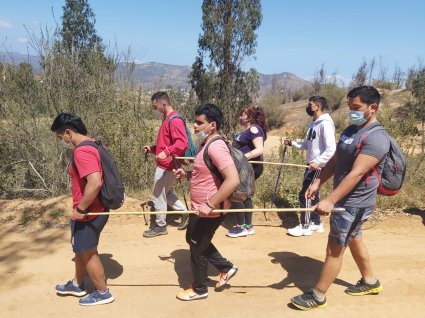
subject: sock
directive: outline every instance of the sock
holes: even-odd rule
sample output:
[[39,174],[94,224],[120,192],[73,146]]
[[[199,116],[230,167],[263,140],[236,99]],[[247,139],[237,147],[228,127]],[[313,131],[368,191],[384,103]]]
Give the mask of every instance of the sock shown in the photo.
[[325,300],[325,293],[321,293],[323,292],[317,290],[317,288],[313,288],[313,290],[312,290],[315,297],[321,302]]
[[376,283],[378,281],[376,280],[378,279],[374,278],[369,280],[364,279],[365,283],[369,285],[372,285]]
[[80,287],[80,286],[73,278],[72,282],[74,287]]
[[109,290],[108,289],[107,287],[103,292],[98,290],[98,292],[102,295],[106,294]]

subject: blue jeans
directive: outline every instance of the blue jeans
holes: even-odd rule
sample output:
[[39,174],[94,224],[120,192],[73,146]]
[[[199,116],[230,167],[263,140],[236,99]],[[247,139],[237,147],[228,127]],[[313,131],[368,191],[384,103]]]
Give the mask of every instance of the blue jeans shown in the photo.
[[373,213],[374,207],[359,208],[344,206],[345,212],[337,212],[331,213],[330,220],[330,228],[329,239],[333,239],[339,245],[344,246],[348,246],[353,239],[362,235],[361,227],[368,219]]

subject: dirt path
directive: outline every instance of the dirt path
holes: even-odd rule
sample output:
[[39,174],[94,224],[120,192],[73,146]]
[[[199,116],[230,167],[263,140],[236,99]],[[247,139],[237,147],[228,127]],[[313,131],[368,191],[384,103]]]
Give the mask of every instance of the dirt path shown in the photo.
[[[169,226],[169,235],[150,239],[142,239],[142,231],[146,229],[142,217],[112,217],[104,231],[99,248],[106,272],[111,291],[116,299],[112,304],[87,308],[79,306],[77,297],[58,297],[54,291],[55,284],[64,282],[73,276],[73,254],[70,248],[67,226],[45,230],[21,232],[7,224],[0,224],[0,299],[1,317],[76,317],[80,316],[103,317],[298,317],[389,317],[423,317],[425,308],[423,297],[425,293],[425,255],[423,245],[425,230],[422,218],[418,216],[402,215],[391,217],[366,230],[364,235],[376,271],[385,291],[376,296],[353,297],[343,293],[347,285],[357,281],[359,274],[350,255],[346,256],[341,274],[328,293],[328,307],[304,313],[293,309],[288,304],[290,298],[309,288],[317,278],[324,256],[327,234],[317,234],[312,237],[293,238],[288,236],[279,219],[266,222],[261,214],[254,217],[256,234],[250,237],[234,239],[225,238],[225,228],[220,227],[213,241],[221,252],[239,267],[239,272],[230,282],[230,287],[219,293],[210,288],[208,299],[191,302],[176,301],[175,295],[181,286],[185,286],[192,282],[188,248],[183,235],[175,226]],[[211,285],[215,283],[217,272],[210,268]],[[1,201],[0,206],[3,212],[8,209],[7,201]],[[137,201],[133,200],[133,205],[125,208],[135,209]]]

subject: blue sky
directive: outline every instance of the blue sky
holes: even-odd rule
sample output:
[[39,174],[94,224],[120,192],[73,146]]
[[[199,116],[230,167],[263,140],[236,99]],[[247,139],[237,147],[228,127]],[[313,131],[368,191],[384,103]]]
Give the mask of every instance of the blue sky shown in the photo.
[[[404,70],[416,64],[425,57],[425,0],[406,0],[402,1],[388,0],[262,0],[263,20],[258,32],[256,59],[251,59],[244,64],[244,68],[255,67],[260,73],[270,74],[284,72],[290,72],[307,79],[324,63],[326,71],[330,73],[336,72],[349,79],[364,59],[369,60],[374,57],[379,61],[379,57],[391,73],[396,64]],[[201,0],[91,0],[90,4],[96,16],[96,29],[106,44],[118,44],[119,50],[125,51],[131,46],[132,58],[142,62],[156,62],[180,65],[191,65],[197,53],[197,42],[201,29]],[[53,27],[55,23],[52,13],[52,9],[59,24],[65,0],[0,0],[0,51],[14,51],[27,53],[27,34],[23,25],[37,32],[41,26]]]

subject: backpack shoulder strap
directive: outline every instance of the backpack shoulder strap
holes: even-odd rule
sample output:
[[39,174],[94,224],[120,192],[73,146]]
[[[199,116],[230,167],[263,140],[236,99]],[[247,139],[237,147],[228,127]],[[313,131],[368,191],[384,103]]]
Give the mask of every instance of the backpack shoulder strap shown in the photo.
[[[356,156],[359,154],[362,148],[364,140],[368,137],[367,136],[371,134],[372,132],[380,130],[384,130],[385,132],[385,128],[382,125],[378,124],[373,126],[364,132],[358,142],[357,147]],[[370,182],[370,175],[371,171],[374,174],[380,184],[381,178],[379,173],[375,166],[373,167],[370,172],[366,175],[366,184],[368,185]]]
[[179,114],[177,113],[173,114],[168,120],[168,128],[170,132],[171,139],[173,140],[173,136],[172,136],[170,128],[171,122],[171,120],[175,118],[180,118],[183,122],[186,130],[186,128],[187,128],[185,119]]
[[210,144],[215,141],[218,140],[225,140],[220,136],[215,136],[217,137],[213,137],[205,146],[204,152],[203,155],[203,159],[205,163],[209,170],[215,174],[219,179],[222,183],[224,181],[223,177],[218,169],[212,162],[208,154],[208,149]]
[[368,135],[370,135],[372,132],[380,130],[384,130],[385,132],[385,128],[381,125],[380,124],[372,126],[370,129],[369,129],[364,132],[360,138],[357,144],[357,146],[356,157],[360,152],[362,148],[363,144],[363,143],[366,139]]
[[[74,149],[76,149],[79,147],[88,145],[89,146],[95,147],[99,152],[99,148],[102,144],[100,140],[93,141],[87,140],[82,142]],[[75,172],[79,175],[79,173],[74,159],[74,155],[72,155],[71,158],[71,163],[73,168]],[[99,154],[100,156],[100,151]]]
[[185,120],[180,114],[176,113],[171,116],[170,117],[167,122],[168,123],[168,127],[170,130],[170,124],[172,119],[176,118],[180,118],[184,123],[186,127],[186,123]]

